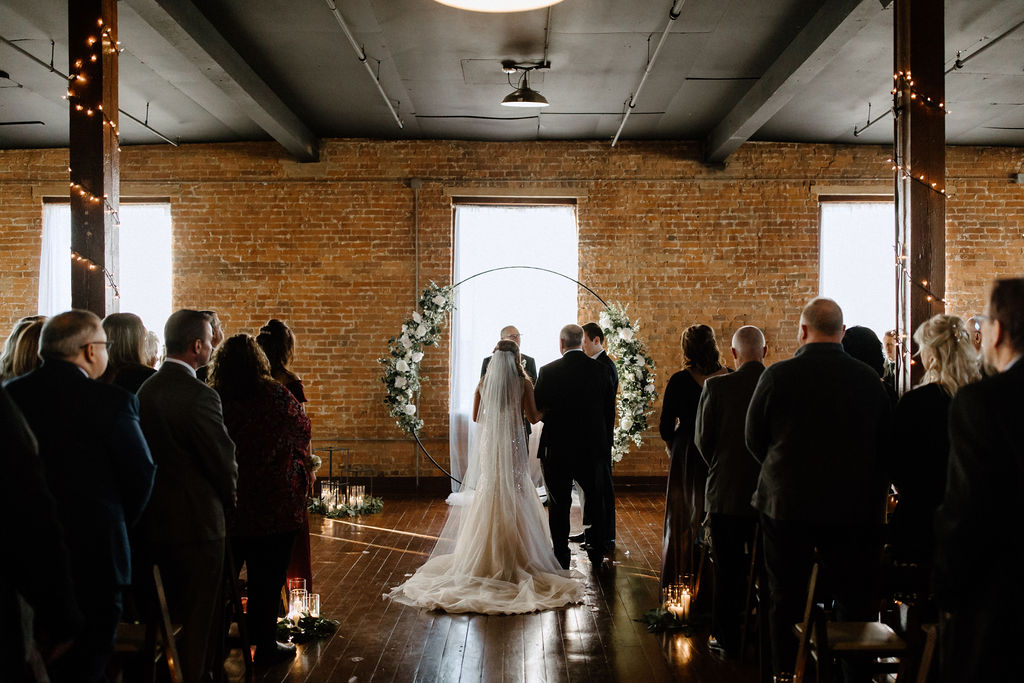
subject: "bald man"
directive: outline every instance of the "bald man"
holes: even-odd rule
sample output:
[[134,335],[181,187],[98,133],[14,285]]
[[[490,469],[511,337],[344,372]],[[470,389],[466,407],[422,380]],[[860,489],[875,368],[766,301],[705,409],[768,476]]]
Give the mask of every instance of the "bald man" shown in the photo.
[[708,378],[704,384],[697,412],[694,442],[708,466],[705,502],[705,509],[709,514],[714,573],[711,647],[732,657],[740,654],[740,619],[745,593],[745,579],[756,521],[756,510],[750,505],[760,468],[745,446],[744,427],[748,406],[764,367],[763,362],[767,350],[764,335],[758,327],[748,325],[739,328],[732,337],[731,348],[736,372]]
[[817,549],[823,562],[823,575],[837,602],[836,614],[840,620],[872,620],[871,583],[880,551],[880,533],[885,492],[884,461],[889,449],[891,403],[875,371],[846,353],[841,343],[845,329],[841,308],[831,299],[819,298],[810,302],[801,313],[798,338],[800,347],[792,358],[776,363],[762,372],[746,415],[745,438],[748,449],[762,465],[752,504],[760,513],[767,578],[772,600],[769,616],[774,673],[792,673],[797,651],[791,627],[802,619],[810,570]]

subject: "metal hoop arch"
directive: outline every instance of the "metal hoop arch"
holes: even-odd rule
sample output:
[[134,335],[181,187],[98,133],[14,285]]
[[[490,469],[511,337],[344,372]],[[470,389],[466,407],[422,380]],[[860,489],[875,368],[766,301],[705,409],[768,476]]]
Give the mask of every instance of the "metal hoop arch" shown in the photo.
[[[577,280],[557,271],[537,266],[505,266],[488,269],[470,276],[452,285],[452,291],[465,283],[478,277],[500,271],[517,269],[541,271],[561,277],[572,282],[592,295],[607,309],[608,305],[594,290]],[[461,485],[462,481],[456,478],[430,455],[420,439],[418,432],[414,432],[413,436],[419,449],[434,466],[454,482]]]

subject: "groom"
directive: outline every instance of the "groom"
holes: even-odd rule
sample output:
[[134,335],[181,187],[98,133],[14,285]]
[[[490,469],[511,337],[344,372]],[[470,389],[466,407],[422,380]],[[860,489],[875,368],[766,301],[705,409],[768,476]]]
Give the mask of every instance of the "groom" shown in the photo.
[[604,498],[605,492],[599,474],[608,456],[607,437],[607,404],[615,399],[610,375],[600,363],[588,357],[582,350],[583,328],[571,323],[561,329],[559,341],[562,357],[541,368],[535,391],[536,406],[544,415],[539,453],[548,492],[549,524],[554,552],[562,567],[568,569],[570,557],[568,543],[572,481],[576,481],[583,491],[587,515],[592,524],[586,531],[588,554],[595,565],[600,563],[609,544]]

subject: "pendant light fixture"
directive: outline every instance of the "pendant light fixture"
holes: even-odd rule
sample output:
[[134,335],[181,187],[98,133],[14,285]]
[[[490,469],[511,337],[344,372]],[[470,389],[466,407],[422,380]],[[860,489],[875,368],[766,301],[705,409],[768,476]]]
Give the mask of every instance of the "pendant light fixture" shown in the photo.
[[550,62],[540,62],[533,64],[517,64],[509,59],[502,63],[503,70],[507,75],[521,70],[523,73],[515,90],[504,97],[501,103],[503,106],[516,107],[546,107],[550,104],[541,93],[529,87],[528,75],[531,70],[539,68],[550,68]]
[[499,13],[519,12],[544,8],[561,2],[561,0],[434,0],[441,4],[460,9],[480,12]]

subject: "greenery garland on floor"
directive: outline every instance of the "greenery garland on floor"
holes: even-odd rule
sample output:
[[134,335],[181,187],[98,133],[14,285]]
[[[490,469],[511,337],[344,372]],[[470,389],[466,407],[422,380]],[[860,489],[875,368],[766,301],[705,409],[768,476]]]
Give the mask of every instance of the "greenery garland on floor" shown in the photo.
[[296,621],[286,618],[279,618],[277,623],[276,640],[283,642],[305,643],[314,640],[329,638],[337,629],[340,622],[322,617],[313,617],[307,612],[303,612]]
[[321,498],[314,497],[309,499],[307,509],[312,514],[319,514],[332,519],[353,517],[378,513],[383,509],[383,499],[379,497],[367,496],[360,507],[344,504],[329,507]]

